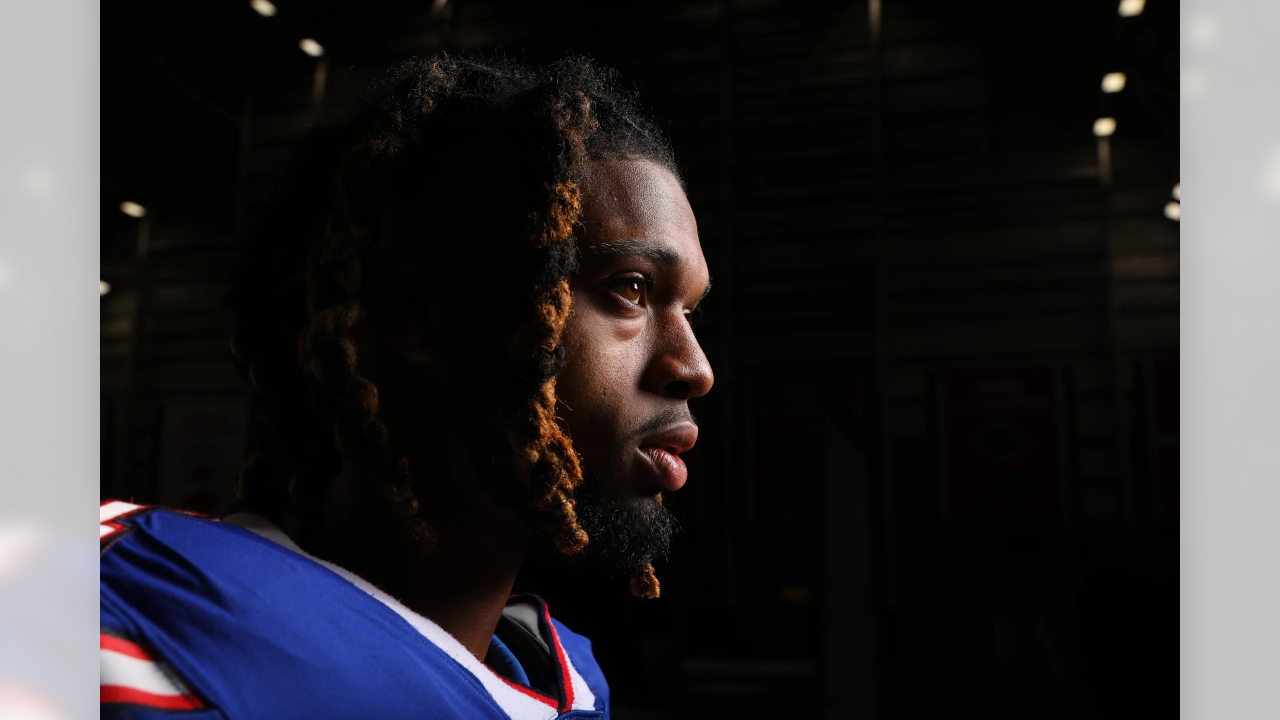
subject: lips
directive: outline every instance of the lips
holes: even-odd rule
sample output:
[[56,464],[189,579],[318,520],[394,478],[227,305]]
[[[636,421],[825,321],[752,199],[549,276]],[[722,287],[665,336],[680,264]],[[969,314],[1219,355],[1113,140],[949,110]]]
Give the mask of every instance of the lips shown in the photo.
[[638,454],[651,468],[658,479],[658,485],[662,490],[672,492],[679,490],[686,482],[688,474],[687,467],[679,455],[695,446],[698,434],[697,426],[690,422],[680,422],[644,437],[639,441]]

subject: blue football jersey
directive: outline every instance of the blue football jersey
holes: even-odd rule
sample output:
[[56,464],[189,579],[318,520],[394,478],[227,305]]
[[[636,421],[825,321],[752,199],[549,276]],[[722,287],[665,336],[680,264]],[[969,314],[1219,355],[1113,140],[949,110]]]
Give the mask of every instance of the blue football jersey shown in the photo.
[[[302,552],[281,530],[259,516],[241,513],[219,521],[159,508],[109,501],[101,505],[100,621],[102,717],[211,719],[270,718],[401,718],[489,720],[605,720],[608,716],[608,687],[587,640],[550,617],[544,602],[532,595],[514,596],[483,663],[447,632],[352,573]],[[523,666],[510,645],[541,651],[537,668]]]

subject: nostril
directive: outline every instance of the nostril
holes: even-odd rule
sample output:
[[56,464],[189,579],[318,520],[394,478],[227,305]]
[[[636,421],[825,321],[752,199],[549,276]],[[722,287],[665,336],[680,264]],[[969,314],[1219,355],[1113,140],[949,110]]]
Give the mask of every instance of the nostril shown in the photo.
[[686,399],[690,397],[692,393],[692,389],[689,383],[685,381],[675,381],[667,384],[665,389],[667,396],[679,399]]

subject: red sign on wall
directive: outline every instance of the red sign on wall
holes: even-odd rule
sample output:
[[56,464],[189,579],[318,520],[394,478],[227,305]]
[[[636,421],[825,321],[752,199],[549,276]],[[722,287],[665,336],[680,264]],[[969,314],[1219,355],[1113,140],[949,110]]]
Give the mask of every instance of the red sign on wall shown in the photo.
[[1060,371],[1052,367],[949,370],[939,374],[940,459],[945,517],[954,525],[1034,525],[1057,524],[1066,520],[1063,403]]

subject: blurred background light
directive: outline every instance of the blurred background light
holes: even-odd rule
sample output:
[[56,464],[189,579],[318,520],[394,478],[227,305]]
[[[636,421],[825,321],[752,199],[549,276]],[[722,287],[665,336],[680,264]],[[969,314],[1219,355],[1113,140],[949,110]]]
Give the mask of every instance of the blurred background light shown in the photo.
[[1108,137],[1112,135],[1116,128],[1116,122],[1114,118],[1108,117],[1096,119],[1093,128],[1093,133],[1099,137]]
[[1207,73],[1203,68],[1193,68],[1183,71],[1180,77],[1180,87],[1181,97],[1183,100],[1192,99],[1197,99],[1205,93],[1208,84]]
[[1172,192],[1172,197],[1176,200],[1180,200],[1180,182],[1174,185]]
[[1280,146],[1273,147],[1262,164],[1262,177],[1258,179],[1258,191],[1265,200],[1280,201]]
[[1124,73],[1106,73],[1102,78],[1102,92],[1119,92],[1124,89],[1124,82],[1125,80]]
[[0,258],[0,292],[8,291],[14,280],[18,274],[13,265],[8,258]]
[[1143,12],[1145,5],[1145,0],[1121,0],[1118,10],[1119,15],[1123,17],[1131,17],[1139,15]]
[[309,38],[299,41],[299,47],[307,54],[313,57],[321,57],[324,53],[324,48],[316,40]]
[[259,15],[266,17],[271,17],[277,14],[277,7],[268,0],[251,0],[250,5]]
[[1126,74],[1118,72],[1106,73],[1102,79],[1101,88],[1104,93],[1115,93],[1123,90],[1126,83]]
[[144,207],[137,203],[130,201],[121,202],[120,210],[125,214],[135,218],[141,218],[145,216],[147,211]]
[[1172,202],[1167,203],[1164,209],[1164,215],[1169,219],[1175,221],[1180,221],[1180,203],[1171,201]]
[[1195,50],[1211,50],[1219,45],[1222,40],[1222,20],[1213,13],[1203,12],[1192,15],[1187,21],[1184,31],[1188,46]]
[[58,190],[58,177],[49,165],[34,163],[22,169],[22,176],[18,177],[18,182],[27,196],[37,200],[49,200]]
[[100,280],[100,296],[104,296],[110,292],[112,288],[111,284],[104,280]]

